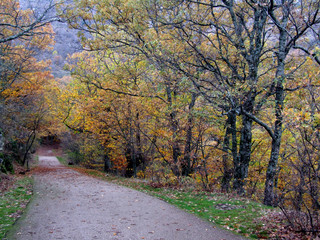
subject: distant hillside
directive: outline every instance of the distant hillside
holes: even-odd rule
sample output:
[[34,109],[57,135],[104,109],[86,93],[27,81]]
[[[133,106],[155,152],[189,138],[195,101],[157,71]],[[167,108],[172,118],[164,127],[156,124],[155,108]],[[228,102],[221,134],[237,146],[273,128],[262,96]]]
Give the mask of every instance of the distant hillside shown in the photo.
[[[53,51],[49,51],[40,54],[39,59],[52,59],[52,69],[54,77],[62,77],[69,74],[69,73],[63,70],[63,66],[65,65],[67,56],[81,50],[81,45],[78,39],[77,35],[77,31],[69,28],[66,23],[54,22],[52,25],[55,32],[55,43]],[[28,9],[33,9],[36,13],[40,13],[47,8],[52,0],[20,0],[21,8],[25,9],[30,8]],[[53,11],[49,14],[55,14]]]

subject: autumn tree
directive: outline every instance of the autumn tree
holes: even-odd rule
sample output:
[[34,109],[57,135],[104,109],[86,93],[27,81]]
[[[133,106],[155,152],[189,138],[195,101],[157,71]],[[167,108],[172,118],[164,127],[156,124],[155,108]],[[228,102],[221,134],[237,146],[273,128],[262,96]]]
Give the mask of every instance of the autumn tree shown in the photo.
[[[74,79],[74,84],[81,88],[75,91],[80,93],[87,99],[91,99],[90,103],[77,95],[72,100],[77,106],[71,103],[72,108],[65,110],[67,115],[64,119],[65,123],[69,128],[79,132],[93,133],[105,147],[106,152],[105,156],[106,164],[120,160],[120,156],[125,156],[127,163],[126,176],[137,175],[137,169],[144,171],[148,164],[147,159],[162,159],[163,163],[171,169],[177,177],[184,173],[185,169],[190,173],[195,165],[195,159],[191,155],[194,150],[192,130],[194,126],[191,113],[196,99],[196,95],[189,100],[188,93],[182,94],[183,90],[187,90],[188,86],[179,85],[177,81],[170,82],[167,78],[175,79],[172,74],[158,71],[144,59],[140,60],[136,57],[122,56],[117,53],[106,52],[101,51],[97,52],[85,52],[74,55],[70,61],[69,68]],[[184,143],[186,147],[184,156],[188,155],[190,160],[189,165],[183,165],[181,158]],[[78,106],[83,109],[76,113]],[[168,125],[175,128],[167,129]],[[180,135],[187,135],[186,139]],[[174,149],[172,144],[176,144]],[[157,108],[152,107],[156,104]],[[65,94],[71,96],[71,93]],[[191,101],[191,105],[187,102]]]
[[[224,152],[232,152],[234,169],[225,168],[224,185],[227,190],[232,176],[235,178],[233,186],[239,193],[243,193],[245,181],[248,174],[252,141],[252,119],[242,112],[253,114],[257,96],[262,93],[259,90],[259,81],[261,74],[258,67],[268,58],[264,47],[268,37],[266,26],[267,13],[263,7],[245,2],[221,1],[214,2],[210,1],[182,1],[178,2],[163,3],[163,7],[155,7],[156,3],[146,6],[149,10],[150,16],[158,29],[173,29],[172,33],[183,45],[184,56],[180,58],[175,58],[176,51],[169,54],[162,54],[157,57],[190,78],[198,91],[216,108],[227,116],[227,128],[224,143]],[[240,114],[242,123],[239,146],[237,146],[235,123],[237,119],[236,114]],[[229,149],[229,136],[232,136],[232,145]]]
[[[251,150],[251,132],[253,120],[267,130],[272,139],[271,155],[267,171],[264,203],[270,205],[273,200],[273,192],[277,162],[280,150],[282,127],[282,113],[284,102],[284,81],[286,77],[285,68],[288,55],[294,46],[298,45],[299,40],[312,31],[314,26],[319,25],[319,2],[285,1],[278,3],[271,1],[267,4],[228,1],[214,2],[199,2],[187,1],[187,5],[172,4],[170,11],[179,13],[179,8],[183,9],[180,14],[176,14],[175,18],[161,19],[161,16],[169,16],[165,14],[157,14],[160,23],[171,26],[176,26],[178,34],[190,47],[197,54],[199,61],[205,63],[197,67],[209,66],[208,70],[219,74],[227,71],[221,71],[221,64],[216,61],[217,55],[213,59],[206,56],[204,52],[199,49],[199,33],[208,37],[208,31],[213,31],[219,44],[211,45],[220,50],[219,55],[231,70],[233,78],[246,85],[241,94],[239,104],[232,109],[239,108],[239,112],[242,116],[242,126],[238,158],[236,158],[234,171],[235,177],[234,187],[242,193],[244,181],[247,176]],[[275,120],[273,130],[264,122],[255,117],[265,100],[274,95],[275,107]],[[277,60],[275,66],[275,81],[269,84],[260,80],[262,75],[268,73],[268,69],[262,69],[264,61],[270,57],[267,52],[273,52]],[[245,61],[246,65],[241,70],[241,64],[232,62],[226,53],[222,54],[222,50],[231,48],[235,48],[242,57],[242,62]],[[194,7],[196,3],[200,12],[203,5],[207,7],[208,16],[199,14],[192,14],[197,12]],[[279,37],[276,47],[272,43],[272,39]],[[223,22],[228,12],[230,21]],[[258,95],[262,95],[261,101],[257,101]],[[181,17],[187,11],[186,18]],[[198,21],[197,16],[202,16]],[[267,86],[268,90],[262,89]],[[212,27],[207,30],[203,28]],[[269,23],[275,27],[270,27]]]
[[0,39],[1,73],[1,92],[11,85],[21,72],[22,66],[8,60],[12,57],[18,56],[19,53],[15,52],[15,48],[22,46],[29,48],[29,51],[33,47],[35,52],[35,44],[31,43],[31,47],[25,44],[31,41],[40,43],[39,39],[43,38],[43,35],[52,34],[50,30],[46,32],[49,23],[58,20],[57,16],[53,16],[51,12],[57,5],[52,2],[41,12],[36,12],[33,10],[28,9],[24,10],[21,9],[18,1],[12,0],[0,2],[0,14],[2,21],[0,24]]
[[[139,132],[135,125],[134,120],[142,117],[136,110],[136,101],[132,98],[137,96],[135,88],[140,88],[140,72],[143,68],[136,70],[129,64],[123,62],[116,57],[112,58],[102,58],[103,54],[95,53],[83,52],[78,54],[74,54],[71,59],[68,67],[71,72],[74,79],[69,87],[72,91],[72,95],[66,92],[64,98],[69,102],[67,104],[68,108],[61,112],[66,114],[63,118],[64,124],[70,129],[79,133],[87,134],[98,140],[105,149],[104,157],[105,161],[105,169],[111,170],[111,162],[115,162],[118,158],[118,171],[122,167],[127,167],[126,174],[129,176],[136,175],[138,166],[143,162]],[[123,156],[127,159],[128,166],[123,166]]]
[[[252,153],[261,159],[255,186],[265,180],[264,203],[268,205],[274,205],[276,197],[274,191],[277,185],[279,172],[278,158],[285,151],[281,146],[281,142],[288,140],[282,138],[284,109],[291,101],[284,99],[291,93],[304,87],[300,82],[301,75],[297,74],[306,63],[305,53],[318,62],[317,52],[308,45],[309,38],[312,34],[316,36],[319,22],[318,9],[318,1],[232,1],[227,0],[215,1],[112,1],[83,1],[79,0],[64,13],[71,27],[80,30],[80,37],[85,51],[94,53],[88,62],[92,68],[89,72],[85,63],[77,62],[72,72],[87,88],[86,95],[93,99],[96,94],[110,104],[106,99],[119,97],[124,104],[115,104],[127,110],[118,115],[121,109],[114,107],[113,111],[104,110],[105,118],[115,114],[105,128],[109,128],[116,123],[121,131],[112,133],[112,137],[123,134],[126,144],[122,145],[134,164],[134,152],[137,152],[139,139],[144,138],[143,145],[148,141],[158,152],[157,157],[169,166],[176,176],[190,175],[206,164],[210,153],[212,159],[221,157],[222,162],[216,161],[217,169],[222,169],[223,175],[221,179],[223,190],[228,191],[231,187],[239,193],[244,194],[246,190],[246,183],[250,174],[250,164],[254,165],[258,160],[252,160]],[[150,111],[141,114],[137,108],[148,108],[156,103],[162,112]],[[205,142],[212,138],[217,141],[214,150],[207,150]],[[153,121],[157,129],[152,132],[147,120]],[[115,59],[118,65],[110,67],[110,61]],[[203,131],[200,126],[209,126],[210,131]],[[142,135],[132,140],[136,132]],[[271,154],[269,159],[265,158],[266,152]],[[266,170],[266,179],[260,177]],[[216,119],[209,122],[209,117]],[[139,101],[145,101],[140,105]]]
[[[134,2],[128,2],[122,5],[120,2],[104,2],[103,4],[92,1],[84,6],[82,2],[79,2],[79,8],[73,8],[73,11],[68,12],[67,18],[70,19],[70,25],[75,28],[88,33],[92,34],[92,38],[82,37],[84,48],[89,51],[100,51],[112,49],[123,55],[123,61],[130,58],[130,56],[136,56],[137,61],[145,61],[153,67],[155,71],[159,72],[158,77],[158,83],[155,81],[153,85],[159,84],[163,89],[163,93],[147,95],[141,92],[133,94],[129,91],[116,91],[114,89],[107,89],[120,94],[133,95],[137,97],[147,97],[160,99],[159,95],[161,95],[162,100],[167,106],[167,118],[170,126],[171,138],[169,147],[171,152],[172,170],[177,177],[182,174],[189,175],[192,171],[191,156],[193,119],[191,112],[188,118],[189,123],[186,135],[185,147],[181,146],[178,133],[180,129],[177,113],[178,100],[181,94],[185,89],[185,76],[173,69],[168,67],[166,62],[160,61],[156,56],[162,54],[161,49],[155,46],[158,44],[168,44],[165,41],[152,44],[151,40],[156,31],[148,28],[149,19],[142,5],[137,4]],[[188,107],[190,112],[195,104],[199,94],[194,90],[190,94]],[[179,47],[179,42],[174,41],[169,45],[172,50]],[[133,20],[129,16],[135,14],[139,8],[143,12]],[[169,34],[164,36],[172,38]],[[183,150],[185,157],[182,157]],[[113,21],[109,22],[112,17]],[[93,82],[91,84],[98,85]],[[106,8],[109,11],[105,12]]]
[[[48,112],[48,107],[45,102],[44,92],[46,91],[47,81],[52,80],[49,72],[34,72],[28,76],[29,81],[18,84],[18,80],[2,93],[6,98],[3,106],[3,111],[1,123],[2,126],[7,126],[3,130],[7,139],[16,144],[18,148],[13,150],[18,154],[16,160],[23,165],[27,165],[28,168],[28,155],[38,134],[43,126],[45,117]],[[44,71],[41,67],[39,71]]]
[[[285,72],[289,54],[294,47],[299,44],[312,28],[317,26],[320,23],[319,8],[320,1],[312,2],[308,2],[300,1],[296,3],[292,1],[284,1],[279,5],[273,1],[270,1],[267,9],[270,20],[276,29],[274,34],[277,39],[277,44],[274,52],[277,60],[275,65],[276,67],[276,71],[273,83],[270,85],[274,92],[274,101],[275,119],[273,129],[272,129],[262,123],[272,138],[272,145],[271,154],[266,175],[265,190],[264,204],[269,205],[274,205],[274,187],[281,142],[283,118],[283,110],[285,102],[285,95],[286,89],[284,84],[289,72]],[[257,123],[262,124],[258,120]]]
[[[293,94],[287,94],[286,99],[286,104],[283,111],[283,134],[282,149],[278,166],[282,170],[277,173],[279,175],[278,180],[275,184],[275,188],[277,199],[281,208],[288,220],[290,225],[298,231],[315,236],[319,229],[319,206],[318,202],[319,198],[319,172],[318,163],[319,159],[318,155],[319,147],[319,132],[318,128],[319,118],[319,73],[317,63],[312,58],[308,58],[303,68],[296,72],[295,77],[301,80],[296,88],[286,86],[286,89],[295,90]],[[285,157],[286,161],[281,160]]]
[[[148,2],[144,1],[123,3],[111,1],[101,4],[91,1],[84,6],[81,1],[78,8],[69,12],[67,16],[70,20],[70,25],[75,28],[93,34],[93,39],[87,39],[84,34],[82,38],[86,50],[114,49],[129,54],[142,55],[161,72],[170,72],[193,83],[193,99],[201,94],[206,100],[228,117],[224,151],[229,152],[228,139],[232,134],[232,151],[234,171],[225,165],[225,186],[229,185],[231,175],[235,176],[234,188],[243,193],[250,160],[252,139],[252,119],[242,112],[253,113],[257,95],[261,93],[258,89],[258,82],[260,75],[258,71],[262,56],[267,53],[263,49],[267,36],[267,31],[265,27],[267,16],[266,10],[262,6],[223,1],[218,3],[194,2],[190,1],[170,2]],[[176,80],[167,75],[163,81],[167,83],[167,102],[172,105],[172,97],[178,92],[170,87],[182,81]],[[236,114],[242,114],[242,124],[240,140],[240,146],[237,146],[237,131],[234,127],[237,120]],[[177,165],[181,150],[178,143],[172,142],[172,161]],[[175,112],[168,114],[171,118],[171,130],[175,139],[177,126]],[[190,165],[190,158],[186,157],[184,166]],[[186,145],[185,149],[188,157],[188,149]],[[190,103],[191,108],[194,103]],[[101,14],[103,9],[103,18]]]
[[0,1],[0,14],[2,20],[0,26],[0,59],[1,63],[0,76],[1,76],[0,91],[2,116],[1,121],[1,129],[5,133],[6,143],[11,142],[18,147],[13,152],[18,154],[17,159],[23,164],[28,163],[27,157],[33,143],[43,115],[45,107],[43,102],[43,94],[45,86],[45,82],[50,79],[50,75],[47,70],[49,62],[40,61],[36,58],[40,52],[48,48],[53,42],[53,32],[49,23],[57,19],[51,15],[50,11],[54,8],[55,4],[51,3],[43,12],[35,12],[29,9],[23,10],[17,1]]

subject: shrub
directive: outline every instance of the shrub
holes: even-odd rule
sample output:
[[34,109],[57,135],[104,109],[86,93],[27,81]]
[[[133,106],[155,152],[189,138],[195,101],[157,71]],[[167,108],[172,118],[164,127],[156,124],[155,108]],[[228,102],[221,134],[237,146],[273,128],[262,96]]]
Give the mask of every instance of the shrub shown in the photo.
[[13,160],[9,154],[1,153],[0,154],[0,171],[4,173],[12,173],[13,175],[14,171],[13,164],[12,165]]

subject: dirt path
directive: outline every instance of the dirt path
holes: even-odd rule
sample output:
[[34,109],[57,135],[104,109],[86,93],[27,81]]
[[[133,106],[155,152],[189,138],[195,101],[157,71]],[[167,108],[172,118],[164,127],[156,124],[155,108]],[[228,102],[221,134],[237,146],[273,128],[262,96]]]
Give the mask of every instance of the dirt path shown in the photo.
[[162,201],[140,192],[82,175],[70,169],[63,167],[54,156],[39,156],[39,173],[35,175],[35,198],[30,204],[24,217],[19,220],[14,231],[9,234],[7,239],[40,240],[74,239],[78,240],[105,239],[114,239],[137,240],[141,239],[160,240],[199,240],[244,239],[228,232],[220,230],[205,222]]

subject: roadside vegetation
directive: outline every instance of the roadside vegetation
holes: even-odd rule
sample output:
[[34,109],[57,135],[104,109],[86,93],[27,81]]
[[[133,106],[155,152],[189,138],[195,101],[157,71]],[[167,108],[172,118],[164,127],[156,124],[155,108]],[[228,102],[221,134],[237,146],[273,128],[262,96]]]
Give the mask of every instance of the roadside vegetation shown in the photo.
[[26,176],[19,179],[16,179],[16,181],[11,188],[7,191],[0,193],[0,239],[4,238],[6,233],[11,229],[13,225],[16,221],[21,216],[23,212],[30,200],[33,194],[32,189],[33,184],[32,177]]

